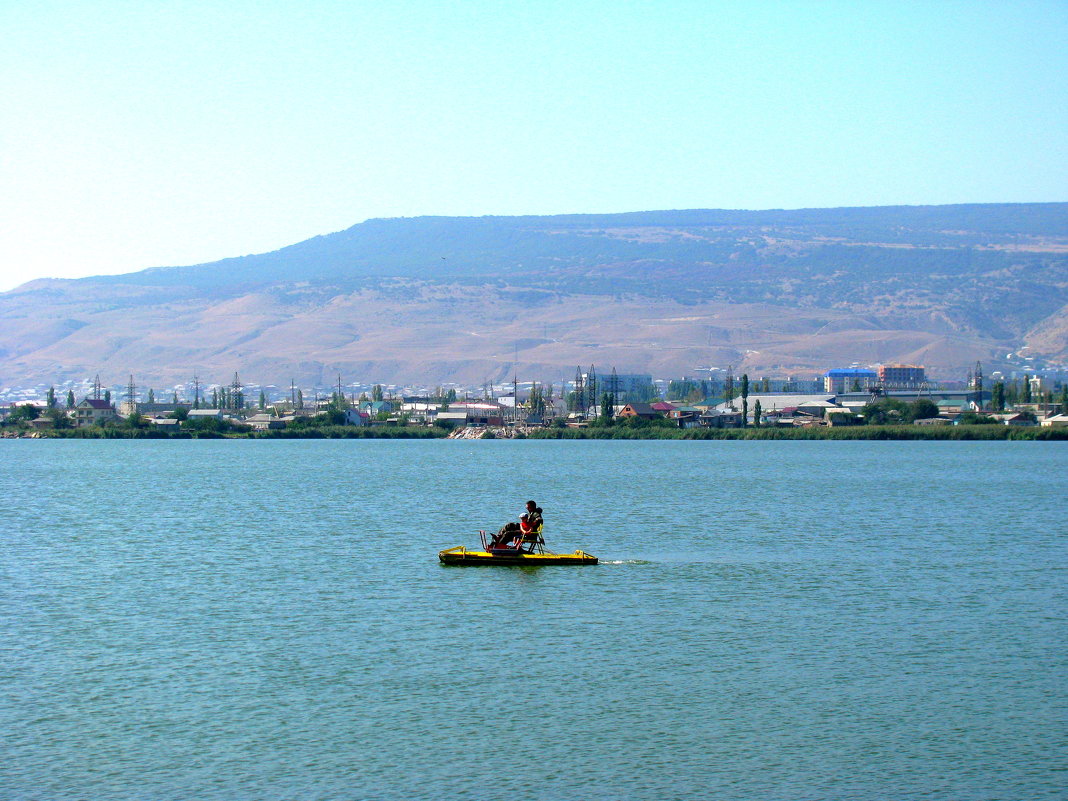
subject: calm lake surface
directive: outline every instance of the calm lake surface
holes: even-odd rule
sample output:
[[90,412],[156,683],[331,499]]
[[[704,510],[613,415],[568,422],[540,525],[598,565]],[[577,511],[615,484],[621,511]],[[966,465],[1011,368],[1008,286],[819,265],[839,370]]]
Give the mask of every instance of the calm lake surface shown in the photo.
[[[18,441],[0,441],[0,799],[351,799],[438,798],[576,799],[1064,799],[1068,791],[1068,444],[1009,442],[220,441]],[[604,561],[597,567],[493,568],[443,567],[435,554],[517,516],[528,497],[545,507],[547,544],[559,552],[584,548]]]

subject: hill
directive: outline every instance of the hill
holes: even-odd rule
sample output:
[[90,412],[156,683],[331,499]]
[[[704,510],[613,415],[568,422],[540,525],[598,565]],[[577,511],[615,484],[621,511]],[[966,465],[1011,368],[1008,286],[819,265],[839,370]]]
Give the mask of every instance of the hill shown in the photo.
[[193,371],[223,381],[236,370],[259,382],[329,384],[340,369],[347,380],[476,384],[510,375],[516,360],[520,373],[550,381],[571,375],[578,364],[678,377],[702,366],[731,364],[752,374],[814,373],[842,363],[923,362],[934,375],[962,375],[978,358],[996,368],[1022,349],[1041,360],[1068,362],[1068,203],[747,211],[699,210],[521,217],[375,219],[269,253],[192,266],[155,268],[121,276],[35,281],[0,295],[0,374],[7,385],[78,378],[98,373],[119,382],[128,372],[156,385],[185,380]]

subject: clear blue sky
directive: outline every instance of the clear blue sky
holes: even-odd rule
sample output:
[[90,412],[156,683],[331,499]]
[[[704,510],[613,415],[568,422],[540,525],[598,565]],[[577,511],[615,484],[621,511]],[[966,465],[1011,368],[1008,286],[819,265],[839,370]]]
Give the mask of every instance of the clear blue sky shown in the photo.
[[373,217],[630,211],[669,208],[752,208],[1068,200],[1068,2],[530,2],[36,2],[0,1],[0,290],[36,277],[113,273],[266,251]]

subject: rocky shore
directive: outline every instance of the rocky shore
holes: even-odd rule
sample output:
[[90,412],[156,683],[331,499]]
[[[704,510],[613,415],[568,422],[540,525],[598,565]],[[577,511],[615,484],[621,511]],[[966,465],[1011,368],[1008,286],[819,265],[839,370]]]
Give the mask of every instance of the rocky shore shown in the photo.
[[447,439],[488,439],[495,438],[502,439],[525,438],[536,432],[544,431],[544,427],[534,426],[517,426],[513,427],[493,426],[469,426],[455,429],[448,435]]

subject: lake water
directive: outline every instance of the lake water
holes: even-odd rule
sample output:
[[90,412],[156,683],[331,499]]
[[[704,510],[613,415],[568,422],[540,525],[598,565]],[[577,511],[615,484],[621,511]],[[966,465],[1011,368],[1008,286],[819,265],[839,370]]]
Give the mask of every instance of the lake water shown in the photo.
[[[1035,799],[1068,797],[1068,444],[1004,442],[192,441],[18,441],[0,441],[0,799],[684,799]],[[604,560],[596,567],[482,568],[441,566],[436,551],[477,541],[477,531],[516,518],[528,497],[545,507],[547,544],[559,552],[583,548]]]

